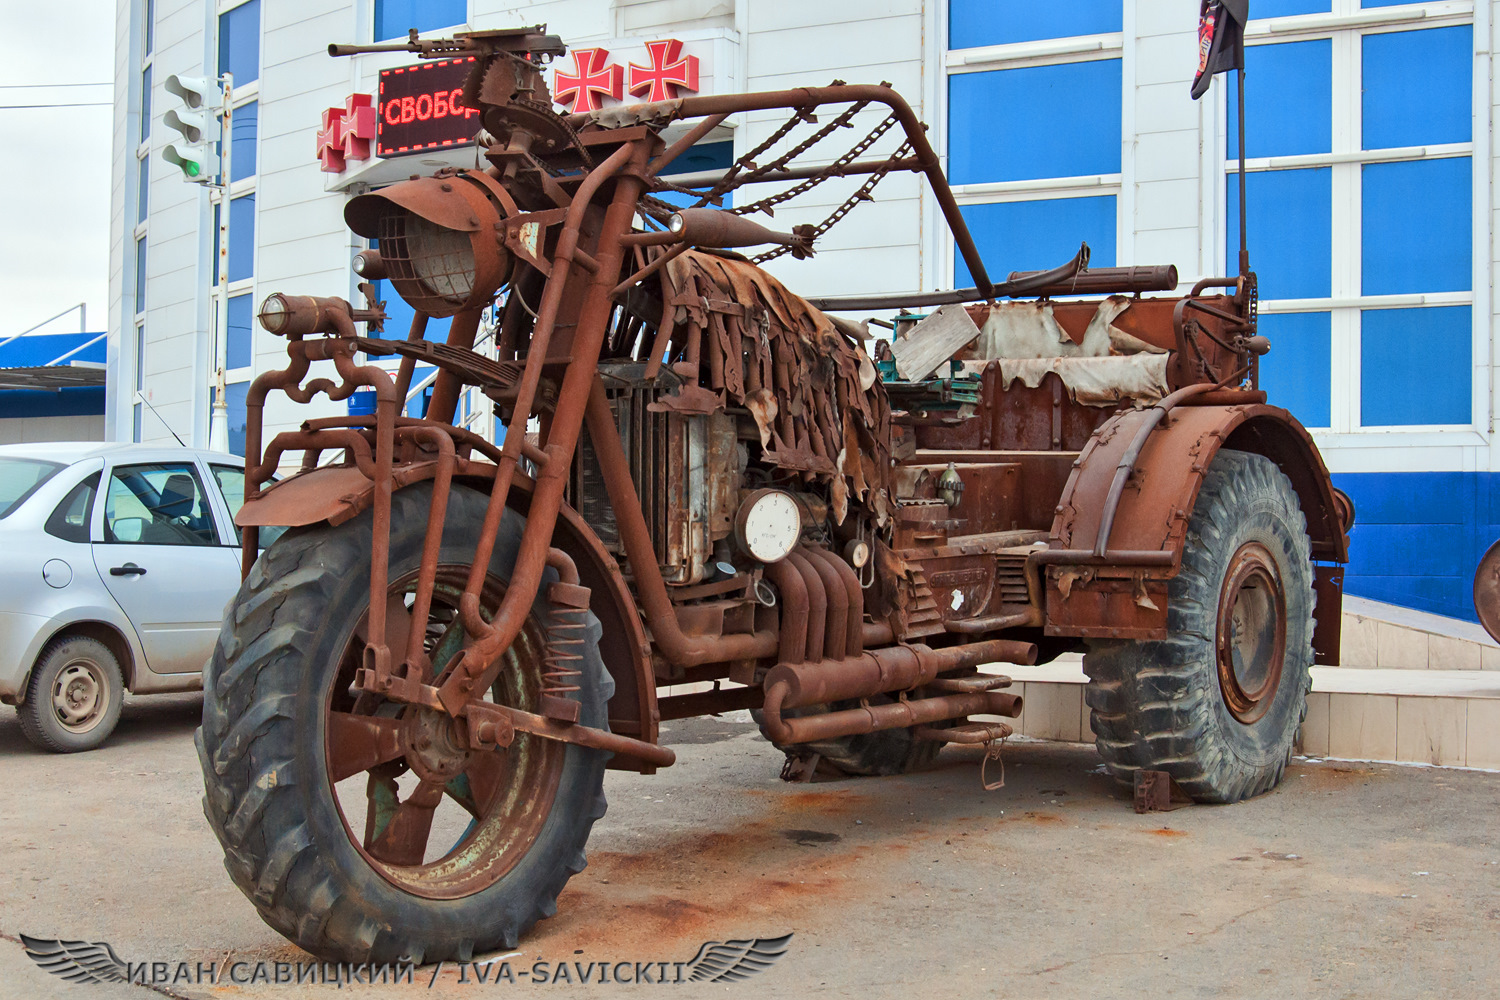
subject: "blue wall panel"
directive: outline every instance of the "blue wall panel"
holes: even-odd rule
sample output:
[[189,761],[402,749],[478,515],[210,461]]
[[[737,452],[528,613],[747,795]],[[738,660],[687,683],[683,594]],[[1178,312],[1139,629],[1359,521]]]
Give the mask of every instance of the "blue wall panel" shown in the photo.
[[1122,0],[1074,0],[1066,4],[1036,3],[1032,0],[949,0],[949,48],[959,49],[1008,43],[1122,31]]
[[1367,295],[1471,290],[1472,284],[1472,171],[1469,157],[1420,161],[1367,164],[1363,168],[1362,290]]
[[[1048,269],[1062,265],[1076,254],[1082,241],[1090,245],[1092,267],[1114,266],[1116,247],[1116,198],[1112,196],[985,204],[966,206],[961,210],[992,281],[1002,281],[1011,271]],[[955,287],[964,288],[974,285],[971,273],[955,247]]]
[[[950,96],[948,168],[950,183],[959,184],[1117,173],[1121,170],[1121,61],[1116,59],[953,75],[949,79]],[[1061,122],[1088,122],[1088,128],[1059,128]]]
[[1472,135],[1472,29],[1469,25],[1438,29],[1372,34],[1363,37],[1363,146],[1364,150],[1432,144],[1470,142]]
[[1361,311],[1361,425],[1366,426],[1400,426],[1446,424],[1469,425],[1472,421],[1472,312],[1469,306]]
[[[1260,295],[1264,299],[1313,298],[1331,295],[1331,169],[1325,168],[1308,169],[1251,172],[1246,192],[1251,263],[1259,278]],[[1233,270],[1239,256],[1238,173],[1227,178],[1227,260]]]
[[[1246,155],[1250,158],[1330,152],[1331,146],[1332,73],[1330,39],[1313,41],[1249,46],[1246,51]],[[1234,72],[1224,76],[1228,86],[1228,157],[1238,157],[1238,77]]]
[[1259,386],[1268,393],[1269,401],[1290,410],[1306,427],[1326,427],[1330,424],[1331,349],[1331,317],[1329,313],[1262,314],[1259,319],[1259,331],[1271,340],[1271,351],[1261,359]]
[[1312,13],[1327,13],[1331,11],[1331,0],[1256,0],[1251,9],[1250,14],[1252,20]]

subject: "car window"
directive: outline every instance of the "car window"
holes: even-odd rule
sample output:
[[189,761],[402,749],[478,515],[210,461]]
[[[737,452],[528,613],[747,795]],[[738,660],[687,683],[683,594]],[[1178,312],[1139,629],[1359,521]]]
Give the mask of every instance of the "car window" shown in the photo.
[[216,545],[218,540],[210,507],[196,472],[190,463],[157,463],[117,467],[113,470],[105,498],[104,535],[106,541],[167,545]]
[[6,517],[55,474],[66,466],[60,463],[29,459],[5,457],[0,459],[0,518]]
[[[243,468],[211,464],[210,468],[218,484],[232,519],[237,515],[244,502],[245,477]],[[259,549],[265,549],[286,531],[286,527],[262,527],[259,534]],[[243,539],[241,530],[237,524],[235,530],[237,542]]]
[[95,473],[73,488],[54,510],[45,524],[45,530],[56,537],[73,542],[88,542],[90,538],[90,529],[92,506],[100,479],[100,473]]

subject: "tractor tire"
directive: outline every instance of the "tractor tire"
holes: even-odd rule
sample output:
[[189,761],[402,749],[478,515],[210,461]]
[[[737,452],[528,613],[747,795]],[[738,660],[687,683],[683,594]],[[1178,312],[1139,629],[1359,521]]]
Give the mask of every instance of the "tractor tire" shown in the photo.
[[[225,867],[268,925],[322,960],[357,962],[467,960],[476,952],[511,948],[536,921],[555,913],[557,895],[584,864],[590,827],[606,812],[602,784],[608,753],[519,733],[501,759],[499,751],[454,751],[470,767],[449,781],[403,756],[354,772],[343,743],[328,738],[341,713],[413,722],[412,708],[353,689],[368,607],[372,518],[370,510],[337,527],[324,524],[290,529],[260,556],[226,614],[219,640],[204,676],[204,723],[194,736],[205,780],[204,812],[225,850]],[[442,540],[427,650],[441,655],[437,670],[458,646],[457,593],[461,592],[488,498],[457,484],[452,486]],[[549,570],[524,630],[503,660],[505,666],[488,696],[535,712],[549,605],[545,598]],[[395,493],[389,567],[393,602],[419,566],[433,490],[425,482]],[[588,614],[575,692],[580,724],[607,729],[607,707],[614,686],[597,650],[601,626]],[[496,541],[482,602],[486,618],[498,604],[522,538],[523,518],[507,511]],[[396,780],[420,777],[417,791],[403,798]],[[469,825],[443,854],[453,823]],[[448,817],[449,833],[432,834],[438,814]],[[410,817],[425,816],[420,836],[412,835]]]
[[1181,571],[1169,584],[1168,638],[1160,641],[1093,641],[1085,654],[1086,696],[1098,750],[1115,779],[1129,785],[1138,770],[1164,770],[1197,802],[1232,803],[1266,792],[1280,782],[1305,713],[1312,661],[1314,594],[1310,544],[1298,498],[1288,478],[1267,457],[1224,449],[1217,454],[1207,474],[1188,528]]

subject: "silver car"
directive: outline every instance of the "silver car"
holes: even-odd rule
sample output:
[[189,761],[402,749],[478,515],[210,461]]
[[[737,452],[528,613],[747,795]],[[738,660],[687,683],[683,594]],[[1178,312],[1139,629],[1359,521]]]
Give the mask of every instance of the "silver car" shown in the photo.
[[0,447],[0,702],[18,707],[22,731],[37,746],[62,753],[99,746],[117,724],[124,694],[200,690],[201,672],[217,637],[224,607],[239,585],[239,548],[233,518],[243,495],[243,460],[229,455],[177,448],[97,443],[49,443]]

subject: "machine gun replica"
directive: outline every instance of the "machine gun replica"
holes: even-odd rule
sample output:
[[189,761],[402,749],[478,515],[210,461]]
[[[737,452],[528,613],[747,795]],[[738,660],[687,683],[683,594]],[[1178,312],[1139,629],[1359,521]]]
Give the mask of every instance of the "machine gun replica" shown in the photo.
[[[1162,768],[1201,801],[1233,801],[1272,788],[1292,751],[1316,650],[1336,650],[1347,524],[1311,437],[1257,388],[1254,290],[1246,277],[1204,280],[1179,296],[1175,268],[1087,268],[1087,249],[1064,266],[991,282],[919,119],[887,84],[685,98],[564,116],[553,110],[541,66],[564,47],[540,27],[407,43],[423,57],[476,56],[463,101],[482,113],[485,168],[449,169],[357,196],[345,206],[350,229],[379,243],[357,259],[363,277],[388,280],[417,313],[405,341],[359,334],[383,313],[334,298],[269,295],[258,320],[287,343],[290,366],[258,376],[249,389],[242,584],[207,672],[200,744],[210,816],[232,877],[275,929],[326,959],[436,961],[514,945],[582,866],[608,766],[650,773],[676,759],[657,737],[660,721],[751,708],[793,773],[895,774],[922,767],[946,742],[992,747],[1022,706],[1001,669],[1084,649],[1097,745],[1116,778]],[[977,285],[941,294],[807,300],[758,266],[771,258],[813,254],[817,238],[894,172],[923,174]],[[732,114],[785,109],[789,121],[724,172],[667,182],[662,171]],[[373,388],[374,416],[319,418],[263,441],[267,395],[341,398]],[[853,195],[823,222],[778,234],[746,218],[835,178],[860,181]],[[867,351],[867,326],[833,313],[938,307],[907,315],[891,351],[901,392],[890,394]],[[507,431],[498,446],[453,424],[458,398],[474,386],[493,400]],[[848,153],[815,167],[798,159],[869,109],[888,112]],[[416,362],[440,369],[425,418],[402,415]],[[483,310],[499,312],[496,356],[473,349]],[[428,318],[453,317],[445,342],[424,340]],[[889,157],[865,155],[886,132],[902,142]],[[658,686],[700,682],[711,690],[661,697]],[[358,355],[401,356],[395,377]],[[938,407],[923,402],[930,381],[949,383]],[[258,533],[267,526],[291,526],[262,552]],[[715,209],[755,185],[772,194]],[[675,209],[657,196],[671,192],[697,204]]]

